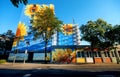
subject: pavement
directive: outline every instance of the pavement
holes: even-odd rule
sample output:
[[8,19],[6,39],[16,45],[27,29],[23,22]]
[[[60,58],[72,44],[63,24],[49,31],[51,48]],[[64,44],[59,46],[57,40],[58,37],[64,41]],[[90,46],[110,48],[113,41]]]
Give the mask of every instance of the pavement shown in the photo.
[[51,68],[62,68],[60,69],[74,68],[72,70],[75,68],[79,68],[77,69],[82,68],[97,68],[95,69],[100,68],[114,69],[112,70],[117,69],[120,71],[120,64],[116,64],[112,63],[108,64],[100,63],[102,64],[48,64],[34,63],[6,63],[4,64],[0,64],[0,69],[28,69],[41,68],[48,68],[46,69]]
[[74,77],[72,76],[79,77],[89,77],[87,76],[92,77],[120,77],[120,64],[113,64],[115,63],[109,64],[103,64],[105,63],[99,64],[49,64],[33,63],[13,63],[15,64],[11,63],[6,63],[4,64],[0,64],[0,77],[45,77],[43,76],[52,77],[66,77],[70,76]]

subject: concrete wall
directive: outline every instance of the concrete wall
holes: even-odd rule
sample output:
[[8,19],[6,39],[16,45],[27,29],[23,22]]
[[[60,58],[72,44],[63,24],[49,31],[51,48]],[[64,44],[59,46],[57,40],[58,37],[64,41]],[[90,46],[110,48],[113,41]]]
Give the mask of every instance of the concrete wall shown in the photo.
[[94,57],[95,64],[96,63],[103,63],[102,58],[100,57]]
[[116,57],[111,57],[112,63],[117,63]]
[[86,63],[85,60],[85,58],[77,58],[77,63]]
[[86,57],[85,60],[86,58],[86,63],[93,63],[94,62],[92,57]]

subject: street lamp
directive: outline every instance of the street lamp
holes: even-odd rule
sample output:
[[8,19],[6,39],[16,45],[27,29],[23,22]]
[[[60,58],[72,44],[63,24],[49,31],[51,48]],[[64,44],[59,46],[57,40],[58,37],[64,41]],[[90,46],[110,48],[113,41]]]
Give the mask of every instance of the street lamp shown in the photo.
[[14,50],[14,54],[13,63],[14,65],[16,58],[16,54],[18,53],[18,49],[16,48]]
[[29,44],[30,45],[29,41],[26,41],[27,49],[26,47],[24,58],[24,65],[25,63],[25,54],[26,56],[28,49]]
[[117,48],[118,42],[115,42],[114,45],[115,49],[115,53],[117,62],[118,65],[119,63],[119,58]]

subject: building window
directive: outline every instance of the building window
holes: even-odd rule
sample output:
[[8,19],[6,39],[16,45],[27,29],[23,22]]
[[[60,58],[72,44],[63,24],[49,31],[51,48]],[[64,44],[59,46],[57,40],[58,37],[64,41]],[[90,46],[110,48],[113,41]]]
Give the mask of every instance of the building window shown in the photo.
[[77,52],[77,57],[81,57],[81,52]]
[[93,56],[92,52],[89,52],[91,58],[92,56],[93,58]]
[[86,52],[86,57],[89,57],[89,52]]
[[95,58],[96,56],[97,58],[97,52],[93,52]]
[[77,52],[77,57],[85,57],[84,52],[84,51],[80,52]]
[[108,57],[110,57],[110,53],[108,52],[107,51]]
[[98,57],[101,57],[101,52],[98,52]]
[[86,57],[92,57],[92,52],[88,51],[87,53],[86,51]]
[[110,56],[109,52],[104,52],[105,57],[110,57]]
[[105,51],[104,53],[105,57],[107,57],[107,53]]
[[82,53],[82,57],[85,57],[84,52],[85,51],[80,52]]
[[97,51],[93,53],[94,57],[101,57],[101,53]]
[[113,58],[114,56],[115,58],[115,56],[114,52],[111,52]]

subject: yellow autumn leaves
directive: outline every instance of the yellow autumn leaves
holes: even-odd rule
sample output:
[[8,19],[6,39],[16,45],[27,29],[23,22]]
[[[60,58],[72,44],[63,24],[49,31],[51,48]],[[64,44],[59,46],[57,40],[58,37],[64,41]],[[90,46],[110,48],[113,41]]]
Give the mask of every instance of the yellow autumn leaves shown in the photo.
[[27,5],[25,9],[25,15],[31,17],[37,12],[47,10],[45,9],[50,8],[53,12],[54,14],[54,6],[55,5],[51,4],[49,6],[42,4],[44,5],[34,4],[29,4],[31,5]]
[[24,23],[20,22],[19,21],[18,26],[16,33],[16,38],[14,39],[13,46],[16,46],[18,41],[20,40],[24,40],[24,36],[28,35],[27,34],[27,28]]

